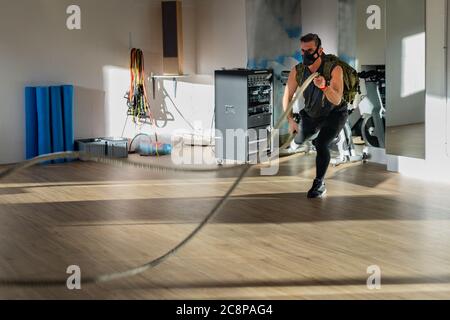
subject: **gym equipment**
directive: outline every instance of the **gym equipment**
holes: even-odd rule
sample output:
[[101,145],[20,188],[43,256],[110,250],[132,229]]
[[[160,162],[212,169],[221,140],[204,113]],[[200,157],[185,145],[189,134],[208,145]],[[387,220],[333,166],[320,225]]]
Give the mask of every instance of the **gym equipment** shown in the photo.
[[[332,152],[337,153],[337,156],[332,157],[330,163],[333,166],[337,166],[342,164],[354,162],[365,161],[369,158],[368,150],[364,149],[362,153],[358,153],[354,144],[353,139],[352,131],[350,127],[348,120],[343,129],[336,138],[331,144],[330,148]],[[315,150],[315,146],[310,142],[313,141],[317,138],[318,134],[316,134],[307,141],[305,141],[305,149],[299,149],[300,152],[304,152],[308,153]],[[300,121],[300,114],[294,114],[294,119],[298,124]]]
[[369,153],[366,147],[361,154],[357,152],[355,145],[353,141],[353,136],[351,128],[348,120],[343,129],[338,136],[333,142],[331,146],[331,150],[338,153],[338,156],[332,157],[331,161],[331,165],[336,166],[346,163],[358,162],[362,161],[364,162],[369,159]]
[[25,87],[25,105],[26,127],[26,159],[31,159],[39,155],[38,146],[38,135],[37,104],[36,89],[31,87]]
[[290,73],[290,71],[288,70],[284,70],[286,71],[282,71],[280,77],[281,82],[283,86],[286,86],[287,85]]
[[[90,278],[83,278],[82,285],[104,283],[141,274],[158,266],[169,258],[174,255],[193,239],[209,222],[220,210],[249,171],[254,165],[247,164],[228,167],[223,167],[212,169],[208,169],[173,167],[169,167],[156,164],[151,165],[143,163],[127,162],[120,160],[103,157],[94,157],[91,155],[78,152],[66,152],[41,156],[18,164],[0,173],[0,180],[14,173],[42,162],[52,160],[64,158],[89,160],[101,163],[119,166],[126,166],[138,168],[143,168],[151,170],[169,170],[175,172],[215,172],[230,169],[242,168],[241,173],[227,192],[203,220],[189,235],[173,248],[163,255],[149,262],[138,267],[121,272],[113,273]],[[26,286],[47,287],[66,286],[66,279],[60,280],[44,280],[22,279],[20,280],[0,280],[0,286]],[[274,128],[275,130],[279,130],[286,119],[288,114],[290,114],[297,99],[302,96],[304,91],[309,85],[319,74],[314,72],[296,92],[289,106],[278,121]],[[293,137],[292,135],[288,143],[292,141]],[[270,159],[278,156],[278,153]]]
[[144,58],[143,51],[139,49],[133,48],[130,55],[130,65],[131,81],[130,90],[126,93],[125,98],[127,99],[128,111],[128,116],[133,116],[133,123],[145,123],[150,120],[151,123],[154,123],[150,108],[145,81]]
[[45,87],[39,87],[36,89],[37,105],[38,137],[38,155],[48,154],[52,152],[51,139],[51,132],[50,121],[51,117],[50,110],[50,97],[49,88]]
[[[52,145],[52,152],[61,152],[65,151],[64,148],[63,115],[62,102],[62,91],[60,87],[51,86],[50,89],[51,109],[51,113]],[[60,159],[55,161],[55,163],[64,163],[64,159]]]
[[[150,135],[145,133],[140,133],[134,137],[131,141],[128,152],[131,153],[136,153],[142,156],[159,156],[170,155],[172,152],[172,145],[168,144],[159,143],[156,138],[154,142]],[[133,151],[133,146],[137,144],[137,146]]]
[[[233,70],[220,70],[215,72],[215,117],[216,129],[223,135],[220,137],[216,137],[216,158],[218,163],[221,164],[226,161],[234,161],[240,163],[250,162],[250,158],[261,152],[271,153],[272,149],[270,143],[270,134],[272,130],[274,121],[273,110],[273,72],[270,70],[257,70],[235,69]],[[226,134],[227,130],[243,130],[247,135],[247,140],[245,143],[245,152],[238,150],[234,141],[228,142]],[[250,136],[247,134],[253,128],[257,134]],[[234,150],[227,150],[227,144],[234,145]],[[224,148],[217,148],[218,144]],[[267,150],[259,150],[264,147]],[[261,129],[264,133],[260,135]]]
[[[362,67],[369,70],[359,73],[361,93],[359,99],[349,111],[349,119],[340,135],[333,144],[332,150],[339,152],[339,157],[332,159],[331,164],[338,165],[342,163],[349,162],[366,161],[369,157],[369,152],[367,147],[385,148],[385,67],[383,66],[376,66],[374,67]],[[356,153],[353,140],[353,136],[361,136],[367,146],[360,155]]]
[[99,157],[116,158],[128,158],[128,140],[121,138],[94,138],[92,139],[88,139],[78,140],[75,142],[76,150],[90,155]]
[[365,67],[369,70],[360,73],[361,83],[361,89],[362,93],[359,108],[361,113],[362,121],[360,121],[361,127],[360,131],[363,138],[367,145],[377,148],[385,148],[385,131],[386,125],[385,116],[386,112],[385,103],[386,100],[385,95],[386,82],[385,81],[385,66],[376,66],[372,67]]
[[210,136],[205,135],[201,133],[185,133],[180,136],[180,140],[182,141],[183,145],[187,146],[196,147],[196,146],[200,147],[204,147],[211,146],[213,142],[213,138],[210,134]]
[[26,130],[26,158],[30,159],[43,154],[47,154],[52,152],[73,151],[74,147],[73,112],[74,87],[69,84],[64,86],[40,87],[25,87],[25,94]]
[[172,145],[155,142],[151,143],[140,143],[137,151],[139,155],[144,156],[159,156],[170,155],[172,152]]
[[63,110],[64,132],[64,151],[74,151],[74,130],[73,123],[74,87],[70,85],[62,85],[63,99]]

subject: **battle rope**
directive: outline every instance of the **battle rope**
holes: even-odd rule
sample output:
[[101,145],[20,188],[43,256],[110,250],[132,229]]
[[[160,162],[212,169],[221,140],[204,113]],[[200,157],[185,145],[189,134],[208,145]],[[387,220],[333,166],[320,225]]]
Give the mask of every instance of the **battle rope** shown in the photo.
[[[0,174],[0,180],[18,171],[46,161],[65,158],[74,159],[90,160],[99,163],[123,166],[130,166],[152,170],[163,170],[179,172],[212,172],[230,169],[242,168],[240,175],[226,193],[202,221],[189,235],[173,248],[161,256],[141,266],[121,272],[114,273],[88,278],[82,280],[83,285],[104,283],[141,274],[160,265],[169,258],[174,255],[192,240],[211,220],[220,210],[246,175],[253,165],[248,164],[211,169],[199,168],[180,168],[150,164],[138,163],[91,156],[80,152],[66,152],[43,156],[20,163],[13,167],[6,170]],[[66,280],[0,280],[0,286],[31,287],[45,287],[66,286]],[[296,92],[290,104],[283,114],[274,129],[279,130],[287,116],[292,112],[294,104],[312,82],[319,74],[314,72]],[[292,141],[292,136],[288,142]],[[278,152],[275,156],[279,156]]]

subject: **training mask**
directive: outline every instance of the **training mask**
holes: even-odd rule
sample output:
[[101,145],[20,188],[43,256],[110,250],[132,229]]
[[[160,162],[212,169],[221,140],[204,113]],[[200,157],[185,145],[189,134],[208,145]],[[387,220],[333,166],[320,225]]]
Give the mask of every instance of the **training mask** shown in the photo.
[[310,66],[316,62],[319,57],[315,58],[315,55],[318,54],[319,48],[317,48],[315,52],[311,54],[312,53],[305,53],[303,56],[303,61],[304,65],[309,66]]

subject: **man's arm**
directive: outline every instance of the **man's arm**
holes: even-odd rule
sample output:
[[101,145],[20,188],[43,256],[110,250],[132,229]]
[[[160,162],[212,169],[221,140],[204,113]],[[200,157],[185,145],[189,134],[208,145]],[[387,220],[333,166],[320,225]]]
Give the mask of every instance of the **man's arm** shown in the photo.
[[331,103],[335,106],[340,106],[343,98],[344,89],[343,70],[340,66],[336,66],[332,72],[331,77],[330,86],[326,87],[326,82],[324,77],[319,77],[314,80],[315,85],[320,88],[324,88],[325,86],[324,92],[325,96],[328,100]]

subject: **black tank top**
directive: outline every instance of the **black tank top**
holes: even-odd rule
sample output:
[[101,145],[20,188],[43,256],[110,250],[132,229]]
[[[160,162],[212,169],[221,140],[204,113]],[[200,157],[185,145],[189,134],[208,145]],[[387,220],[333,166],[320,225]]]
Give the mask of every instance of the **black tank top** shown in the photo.
[[[347,110],[347,105],[344,100],[341,105],[337,107],[332,104],[324,95],[323,91],[316,87],[314,83],[311,83],[307,88],[304,93],[305,103],[305,107],[304,111],[312,118],[316,118],[327,117],[331,112],[342,111]],[[310,70],[306,67],[304,72],[303,79],[306,79],[312,74]],[[323,68],[324,64],[322,64],[318,70],[319,74],[323,74]]]

